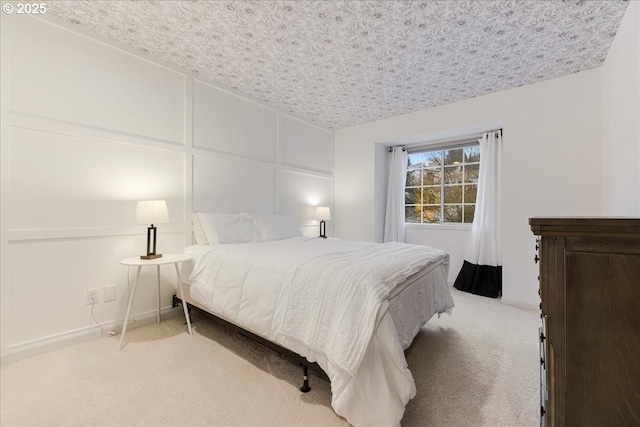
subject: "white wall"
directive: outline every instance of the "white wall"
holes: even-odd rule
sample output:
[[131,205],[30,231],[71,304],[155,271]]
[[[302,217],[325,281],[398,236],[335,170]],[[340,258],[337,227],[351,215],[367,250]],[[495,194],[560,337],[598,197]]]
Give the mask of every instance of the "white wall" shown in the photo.
[[408,225],[406,232],[406,243],[413,244],[426,244],[446,251],[450,255],[449,266],[449,282],[453,284],[463,264],[465,251],[470,235],[470,226],[449,226],[435,227],[416,225]]
[[640,216],[640,2],[630,2],[602,68],[602,128],[603,200],[607,215],[624,216]]
[[[86,301],[86,289],[100,288],[99,302],[94,309],[95,318],[108,329],[121,327],[127,296],[127,269],[118,261],[145,252],[146,227],[135,225],[135,201],[154,198],[168,200],[171,223],[158,225],[158,248],[161,253],[180,252],[191,242],[189,216],[192,209],[219,212],[287,213],[297,220],[305,235],[317,232],[311,201],[332,206],[332,133],[277,111],[171,65],[145,57],[128,48],[86,33],[53,17],[41,18],[2,14],[1,192],[1,350],[3,363],[73,342],[100,336]],[[139,324],[155,319],[154,270],[144,271],[132,314]],[[175,285],[174,271],[162,269],[162,307],[168,314]],[[118,288],[116,302],[102,302],[102,287],[113,284]]]
[[[600,69],[588,71],[409,114],[335,131],[334,196],[336,234],[347,239],[376,240],[376,210],[381,209],[377,202],[375,160],[376,144],[410,140],[457,133],[465,129],[476,129],[486,124],[501,123],[503,130],[503,302],[530,307],[538,307],[537,267],[534,263],[534,238],[528,225],[528,217],[548,215],[601,215],[600,104]],[[461,264],[467,237],[463,231],[438,231],[412,228],[407,230],[407,241],[448,248],[452,256],[452,264]],[[455,278],[456,268],[452,265],[450,279]]]

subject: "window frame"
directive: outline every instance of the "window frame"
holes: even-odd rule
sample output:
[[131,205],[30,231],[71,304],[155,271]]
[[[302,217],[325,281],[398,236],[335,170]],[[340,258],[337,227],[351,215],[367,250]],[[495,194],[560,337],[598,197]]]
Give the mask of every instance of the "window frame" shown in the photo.
[[[445,190],[446,186],[445,177],[445,152],[447,151],[467,148],[472,147],[479,147],[479,139],[476,138],[454,141],[448,143],[429,145],[423,144],[412,147],[406,147],[408,155],[431,152],[440,152],[440,200],[439,204],[440,208],[440,222],[406,222],[406,214],[404,223],[406,228],[436,228],[442,230],[447,229],[466,230],[471,228],[472,222],[445,222]],[[465,185],[470,184],[465,181],[465,169],[467,165],[464,158],[464,151],[461,166],[463,168],[462,181],[458,184],[461,188],[462,195],[462,199],[460,203],[452,203],[462,207],[462,219],[464,220],[464,207],[471,204],[464,202],[464,195]],[[422,203],[419,205],[425,206],[424,189],[435,186],[425,186],[423,181],[424,177],[421,173],[421,199]],[[478,179],[480,166],[482,159],[480,158],[478,162],[470,162],[469,165],[478,165]],[[477,197],[473,203],[475,216],[475,208],[477,205]],[[405,182],[405,192],[407,188],[419,188],[416,186],[407,187]],[[420,220],[425,220],[422,214]],[[407,169],[407,176],[411,170]],[[420,170],[425,170],[423,165]],[[477,188],[478,182],[474,184]],[[405,202],[405,210],[407,205]]]

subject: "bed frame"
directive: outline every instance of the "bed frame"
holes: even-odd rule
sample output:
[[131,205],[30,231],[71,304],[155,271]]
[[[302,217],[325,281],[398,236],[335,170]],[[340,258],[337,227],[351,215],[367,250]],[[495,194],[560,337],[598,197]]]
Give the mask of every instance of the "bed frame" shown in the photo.
[[[256,342],[287,357],[301,366],[303,370],[303,384],[300,389],[301,392],[306,393],[310,391],[309,380],[309,368],[312,367],[317,373],[321,373],[321,377],[329,378],[316,362],[310,362],[304,357],[296,353],[262,337],[244,329],[235,324],[230,322],[215,315],[210,312],[188,303],[187,304],[187,309],[191,323],[193,323],[191,316],[191,310],[195,309],[202,313],[207,317]],[[171,307],[175,308],[181,306],[184,302],[174,293]]]

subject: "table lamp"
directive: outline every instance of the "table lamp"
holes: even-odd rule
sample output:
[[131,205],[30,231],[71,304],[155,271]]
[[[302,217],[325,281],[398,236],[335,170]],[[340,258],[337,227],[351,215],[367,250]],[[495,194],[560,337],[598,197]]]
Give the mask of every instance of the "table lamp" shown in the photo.
[[137,224],[151,224],[147,229],[147,251],[146,255],[141,255],[140,259],[153,259],[162,257],[162,254],[156,254],[156,228],[153,224],[166,223],[170,222],[166,200],[149,200],[147,201],[138,201],[136,211],[136,220]]

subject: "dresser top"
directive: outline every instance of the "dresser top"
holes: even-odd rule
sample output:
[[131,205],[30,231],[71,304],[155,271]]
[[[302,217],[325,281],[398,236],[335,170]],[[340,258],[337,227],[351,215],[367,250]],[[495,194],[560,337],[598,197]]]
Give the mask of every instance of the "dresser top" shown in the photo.
[[627,236],[640,237],[640,218],[622,217],[534,217],[529,219],[529,223],[534,234],[539,235],[573,235],[577,234],[584,235],[622,235]]

